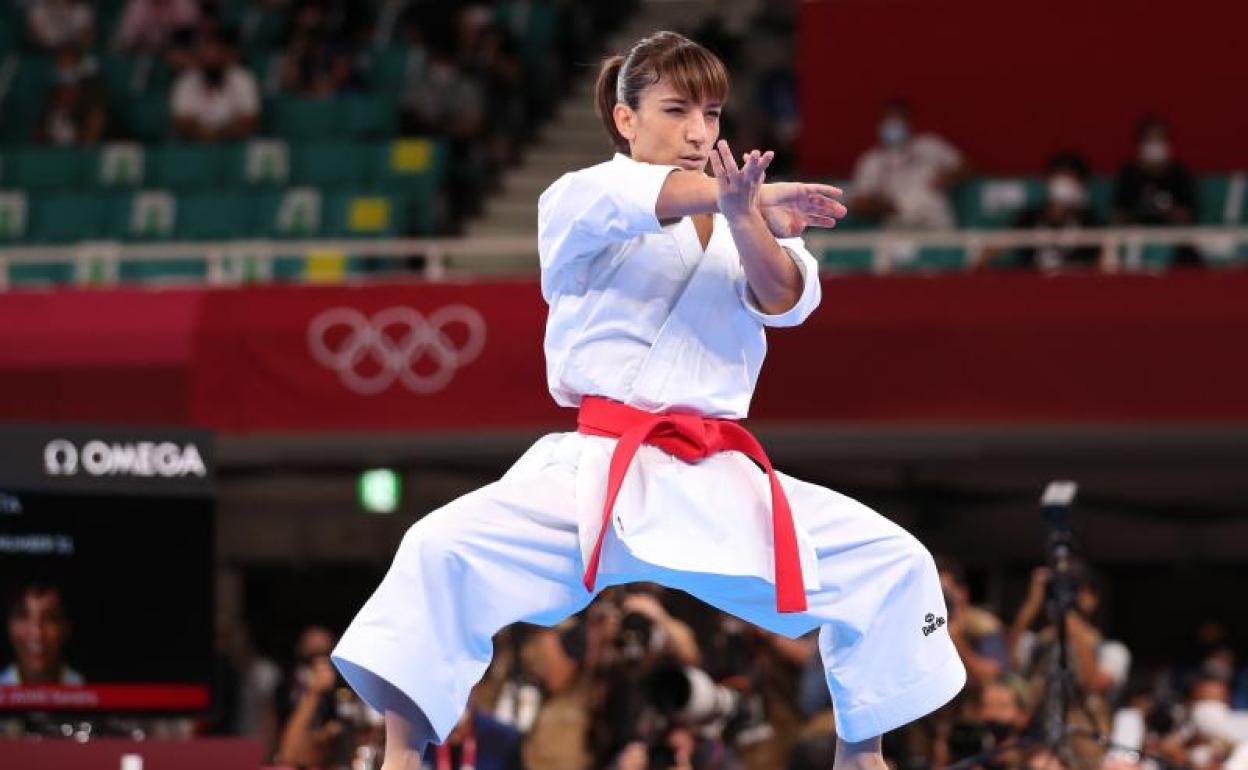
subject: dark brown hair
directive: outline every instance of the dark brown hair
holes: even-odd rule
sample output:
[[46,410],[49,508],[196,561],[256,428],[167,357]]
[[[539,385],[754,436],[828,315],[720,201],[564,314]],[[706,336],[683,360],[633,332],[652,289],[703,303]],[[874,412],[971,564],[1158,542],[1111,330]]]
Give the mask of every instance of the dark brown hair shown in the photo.
[[613,108],[617,102],[626,104],[634,110],[639,109],[642,91],[662,80],[667,80],[678,93],[696,103],[707,99],[722,102],[728,97],[729,83],[726,68],[716,55],[697,43],[675,32],[661,31],[637,41],[624,55],[618,54],[605,59],[600,68],[595,87],[596,108],[615,148],[626,155],[630,152],[628,141],[617,130],[613,115]]

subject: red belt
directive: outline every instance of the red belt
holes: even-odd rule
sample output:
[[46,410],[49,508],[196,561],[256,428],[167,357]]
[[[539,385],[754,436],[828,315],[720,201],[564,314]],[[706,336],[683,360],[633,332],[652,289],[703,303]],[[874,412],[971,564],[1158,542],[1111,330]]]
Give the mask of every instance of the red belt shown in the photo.
[[579,433],[618,439],[610,464],[607,491],[603,512],[602,525],[584,575],[584,585],[590,592],[594,590],[603,545],[614,505],[629,466],[640,445],[645,444],[655,446],[685,462],[695,462],[722,451],[739,451],[758,463],[767,473],[771,490],[776,594],[778,612],[802,612],[807,608],[796,536],[790,505],[767,455],[755,437],[735,421],[688,414],[653,414],[602,397],[588,396],[582,399],[578,419]]

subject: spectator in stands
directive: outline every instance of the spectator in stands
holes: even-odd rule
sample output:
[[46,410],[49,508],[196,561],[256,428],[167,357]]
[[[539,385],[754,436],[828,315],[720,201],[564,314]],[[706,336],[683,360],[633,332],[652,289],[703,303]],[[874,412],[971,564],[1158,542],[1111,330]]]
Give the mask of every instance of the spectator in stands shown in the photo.
[[256,80],[250,71],[233,60],[232,46],[222,33],[208,33],[201,38],[197,48],[195,65],[177,78],[172,89],[172,111],[175,131],[179,138],[190,141],[207,142],[244,139],[254,134],[258,128],[260,107],[259,91]]
[[69,666],[64,658],[65,647],[71,634],[71,626],[61,588],[53,583],[41,580],[31,580],[17,586],[7,597],[6,612],[9,642],[16,658],[15,662],[0,672],[0,685],[21,685],[42,684],[83,685],[83,676]]
[[337,637],[323,626],[309,626],[302,631],[296,643],[296,664],[280,710],[287,712],[281,731],[276,759],[278,763],[302,766],[324,766],[333,755],[335,739],[343,732],[343,724],[338,720],[334,694],[339,682],[337,673],[329,659]]
[[281,66],[281,87],[291,93],[324,97],[363,89],[363,83],[356,65],[356,52],[348,35],[344,33],[334,34],[330,27],[324,2],[307,2],[299,8],[294,20],[289,42],[283,55]]
[[485,101],[490,107],[484,117],[490,173],[495,173],[518,160],[519,143],[531,130],[525,115],[521,62],[518,57],[514,40],[507,29],[491,22],[472,26],[466,32],[468,39],[463,60],[464,71],[480,84]]
[[408,134],[435,136],[444,140],[447,148],[447,190],[451,221],[457,223],[480,210],[481,202],[489,178],[487,153],[481,142],[484,132],[484,97],[480,83],[457,66],[453,38],[429,37],[428,57],[422,67],[409,68],[401,100],[402,128]]
[[171,42],[178,31],[196,27],[201,18],[200,5],[194,0],[128,0],[116,36],[115,47],[123,52],[155,54],[161,53]]
[[[1120,171],[1115,184],[1113,218],[1115,223],[1125,224],[1181,226],[1195,224],[1197,205],[1196,185],[1192,175],[1173,153],[1167,126],[1159,117],[1151,116],[1141,120],[1136,133],[1136,158],[1124,165]],[[1173,262],[1176,266],[1199,266],[1201,262],[1198,252],[1191,246],[1183,246],[1176,251]]]
[[880,222],[890,228],[915,229],[941,229],[954,227],[955,221],[948,193],[949,188],[967,175],[967,167],[962,156],[950,143],[932,134],[916,134],[912,131],[909,106],[905,101],[893,100],[886,105],[879,127],[880,145],[866,152],[857,162],[850,191],[853,197],[850,208],[856,216]]
[[47,51],[54,51],[66,46],[71,46],[79,50],[86,50],[91,46],[94,36],[94,12],[91,4],[78,0],[34,0],[27,7],[27,25],[31,42],[37,47]]
[[40,123],[37,139],[42,143],[59,146],[94,145],[103,139],[108,122],[108,115],[105,95],[92,62],[88,60],[74,46],[64,46],[57,51],[55,62],[55,84],[49,94]]
[[[1020,212],[1013,225],[1018,229],[1077,230],[1101,225],[1090,205],[1088,189],[1089,169],[1083,157],[1073,153],[1063,153],[1053,157],[1047,166],[1045,192],[1045,200],[1040,204]],[[1015,266],[1051,271],[1073,268],[1108,268],[1111,256],[1096,245],[1064,245],[1059,242],[1051,245],[1018,249],[1013,256]],[[991,261],[1002,254],[999,252],[988,252],[984,257],[983,262]]]
[[960,564],[950,558],[941,556],[936,561],[949,615],[949,632],[967,670],[970,683],[984,685],[998,680],[1009,668],[1009,656],[1004,625],[997,617],[987,610],[972,605],[964,571]]

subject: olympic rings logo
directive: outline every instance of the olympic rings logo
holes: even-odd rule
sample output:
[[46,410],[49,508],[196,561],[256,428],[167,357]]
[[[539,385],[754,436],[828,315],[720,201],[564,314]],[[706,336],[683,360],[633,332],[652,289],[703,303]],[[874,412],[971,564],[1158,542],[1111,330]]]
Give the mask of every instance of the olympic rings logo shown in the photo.
[[[428,395],[444,389],[457,371],[477,358],[486,343],[486,324],[479,312],[465,305],[449,305],[425,316],[413,308],[398,306],[382,310],[369,317],[353,308],[341,307],[326,310],[312,320],[307,331],[308,348],[316,361],[336,372],[343,386],[360,395],[375,395],[385,391],[397,382],[412,392]],[[459,345],[447,333],[447,328],[462,327],[467,333]],[[430,372],[416,365],[423,361],[433,366]],[[362,366],[370,358],[373,365]]]

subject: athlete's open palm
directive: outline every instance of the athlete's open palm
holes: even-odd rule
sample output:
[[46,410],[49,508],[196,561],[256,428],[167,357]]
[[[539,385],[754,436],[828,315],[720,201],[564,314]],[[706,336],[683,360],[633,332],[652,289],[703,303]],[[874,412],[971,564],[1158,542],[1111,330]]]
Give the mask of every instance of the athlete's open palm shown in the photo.
[[774,156],[773,152],[760,153],[756,150],[743,156],[744,166],[738,166],[727,141],[721,139],[710,152],[710,163],[718,184],[718,202],[720,212],[731,221],[759,210],[759,199],[766,168]]
[[794,237],[800,235],[809,226],[831,228],[847,214],[847,208],[837,199],[844,193],[838,188],[830,185],[795,182],[782,182],[763,185],[760,195],[759,205],[770,230],[778,237]]

